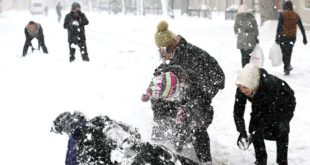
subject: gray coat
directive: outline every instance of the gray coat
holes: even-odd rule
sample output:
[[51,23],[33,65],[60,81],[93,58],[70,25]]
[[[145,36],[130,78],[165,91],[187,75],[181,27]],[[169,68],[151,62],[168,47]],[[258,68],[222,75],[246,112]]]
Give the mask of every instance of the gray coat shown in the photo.
[[257,42],[258,32],[258,28],[257,23],[255,18],[251,13],[247,12],[243,13],[239,13],[236,18],[234,26],[234,31],[237,36],[237,48],[239,49],[243,49],[247,50],[250,49],[254,49],[255,46]]

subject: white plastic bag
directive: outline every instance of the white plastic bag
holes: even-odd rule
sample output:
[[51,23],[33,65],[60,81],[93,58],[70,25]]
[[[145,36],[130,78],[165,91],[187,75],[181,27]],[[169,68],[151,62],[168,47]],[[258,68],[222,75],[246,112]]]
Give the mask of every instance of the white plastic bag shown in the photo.
[[273,67],[280,66],[282,63],[282,52],[279,44],[275,43],[274,43],[272,47],[270,48],[269,55],[269,59],[271,60],[271,64]]
[[264,63],[264,56],[262,48],[258,45],[260,44],[256,44],[255,48],[254,49],[250,55],[251,56],[250,61],[250,63],[252,63],[256,65],[261,68],[263,67]]

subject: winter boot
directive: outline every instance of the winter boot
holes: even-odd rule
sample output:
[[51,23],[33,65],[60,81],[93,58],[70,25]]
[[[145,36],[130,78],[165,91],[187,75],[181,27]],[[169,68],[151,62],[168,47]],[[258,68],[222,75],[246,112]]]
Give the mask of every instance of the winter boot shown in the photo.
[[83,54],[82,56],[82,60],[85,61],[90,61],[88,55],[89,54]]
[[290,65],[288,68],[284,70],[284,75],[289,75],[291,70],[293,70],[293,69]]
[[286,161],[279,163],[279,165],[288,165],[288,162]]
[[43,43],[42,46],[41,46],[44,53],[47,54],[48,54],[48,51],[45,45]]
[[255,165],[267,165],[267,160],[265,159],[263,160],[259,160],[255,162]]
[[75,60],[75,56],[70,56],[69,61],[71,62]]

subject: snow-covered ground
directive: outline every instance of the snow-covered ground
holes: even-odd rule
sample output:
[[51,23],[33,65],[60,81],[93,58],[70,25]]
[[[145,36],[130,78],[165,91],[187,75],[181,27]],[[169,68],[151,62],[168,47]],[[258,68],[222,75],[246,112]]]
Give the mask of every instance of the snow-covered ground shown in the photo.
[[[89,52],[90,62],[83,62],[78,51],[76,61],[69,63],[67,33],[57,21],[56,13],[50,11],[48,17],[30,15],[28,11],[13,11],[0,14],[0,124],[0,164],[11,165],[55,165],[64,164],[68,136],[61,136],[49,132],[52,122],[57,115],[65,111],[80,110],[90,118],[100,114],[107,115],[112,118],[129,124],[139,128],[144,140],[150,140],[152,121],[152,112],[149,103],[142,103],[139,98],[145,90],[152,76],[153,70],[160,62],[154,40],[154,35],[157,24],[160,20],[165,19],[169,22],[169,29],[176,34],[181,34],[187,41],[204,49],[217,59],[226,74],[226,86],[224,90],[219,92],[213,102],[215,113],[213,123],[209,128],[214,164],[239,165],[254,164],[254,151],[252,145],[248,151],[240,151],[236,145],[236,140],[239,135],[235,128],[233,117],[233,109],[235,90],[235,78],[241,67],[241,54],[236,48],[236,38],[233,32],[233,21],[224,21],[224,17],[215,13],[212,20],[199,18],[177,17],[173,19],[156,16],[129,16],[119,15],[113,16],[102,13],[85,13],[91,23],[86,27],[87,44]],[[285,80],[295,90],[297,101],[295,115],[291,123],[289,154],[288,158],[290,165],[308,165],[310,161],[310,125],[308,103],[310,96],[310,64],[309,47],[302,44],[302,37],[299,31],[292,59],[293,70],[290,76],[284,76],[282,67],[273,68],[268,58],[268,52],[273,43],[276,29],[276,22],[268,22],[260,28],[260,42],[265,54],[265,68],[271,73]],[[23,45],[25,40],[24,27],[31,20],[37,21],[42,24],[44,31],[46,44],[49,51],[48,55],[37,52],[29,55],[24,58],[21,57]],[[276,155],[276,147],[275,142],[267,142],[268,156],[268,165],[275,165]],[[246,116],[248,121],[250,110],[248,106]],[[306,35],[310,36],[309,30]]]

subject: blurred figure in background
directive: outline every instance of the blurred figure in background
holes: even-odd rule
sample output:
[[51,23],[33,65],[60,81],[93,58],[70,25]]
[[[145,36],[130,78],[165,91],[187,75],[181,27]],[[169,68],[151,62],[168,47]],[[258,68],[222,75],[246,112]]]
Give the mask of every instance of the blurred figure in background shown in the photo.
[[44,12],[45,16],[48,16],[48,6],[45,6],[44,8]]
[[61,13],[62,7],[59,1],[56,6],[56,11],[58,18],[58,22],[62,21],[61,20],[62,14]]
[[282,50],[284,67],[284,73],[285,75],[289,75],[291,70],[293,69],[291,65],[291,57],[293,49],[296,39],[296,35],[297,29],[296,25],[298,25],[300,29],[303,36],[303,42],[306,46],[307,42],[307,39],[303,24],[300,17],[297,13],[293,11],[293,5],[292,1],[286,1],[283,6],[283,10],[284,11],[279,14],[277,30],[276,35],[276,43],[280,44],[281,50]]
[[259,34],[258,29],[257,22],[253,14],[249,12],[248,7],[244,4],[243,4],[239,7],[234,26],[234,31],[237,36],[237,48],[240,49],[241,53],[241,57],[242,67],[244,67],[250,60],[250,55],[258,42],[258,36]]
[[31,42],[33,38],[37,38],[38,42],[38,50],[42,47],[44,53],[48,54],[48,51],[45,45],[43,32],[43,28],[42,28],[41,24],[37,23],[33,21],[30,21],[27,25],[24,30],[26,38],[25,44],[24,45],[23,52],[22,56],[26,56],[26,55],[28,51],[29,46],[32,46],[32,51],[36,50],[34,49]]
[[74,1],[71,8],[71,12],[66,15],[64,23],[64,28],[68,30],[68,40],[69,44],[70,56],[69,61],[71,62],[75,60],[75,55],[76,47],[79,46],[83,61],[89,61],[89,59],[86,44],[85,30],[84,26],[89,24],[89,22],[84,13],[81,12],[81,7],[79,3],[75,2]]

